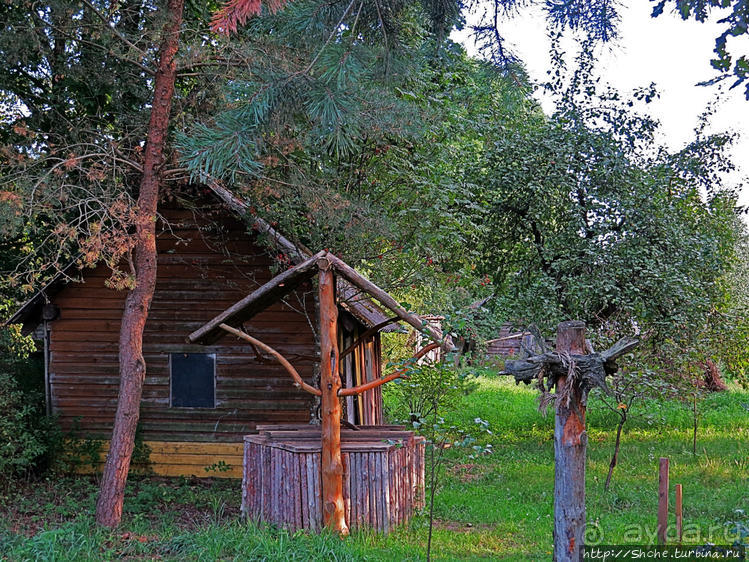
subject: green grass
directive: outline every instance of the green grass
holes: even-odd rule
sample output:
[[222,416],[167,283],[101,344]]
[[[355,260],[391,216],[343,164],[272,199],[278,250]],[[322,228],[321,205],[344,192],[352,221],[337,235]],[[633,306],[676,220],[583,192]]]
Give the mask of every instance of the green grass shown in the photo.
[[[313,536],[248,525],[239,519],[239,484],[235,481],[200,481],[196,479],[135,479],[128,485],[124,523],[115,533],[99,529],[92,522],[97,482],[89,477],[48,478],[0,487],[0,554],[10,560],[63,560],[140,559],[192,560],[423,560],[428,519],[422,514],[388,536],[359,532],[344,540],[328,534]],[[709,541],[720,544],[733,541],[725,533],[738,508],[749,512],[749,393],[735,390],[710,396],[702,403],[697,456],[691,453],[692,416],[688,407],[672,403],[651,402],[646,405],[652,419],[633,419],[624,432],[620,462],[608,494],[603,491],[617,418],[593,398],[588,409],[587,511],[591,538],[608,544],[654,543],[658,457],[670,457],[672,484],[683,483],[686,542],[700,544]],[[436,501],[435,559],[549,560],[552,545],[553,457],[553,416],[542,417],[536,410],[535,391],[493,378],[480,378],[478,388],[447,421],[468,428],[478,416],[490,422],[494,454],[473,460],[462,450],[450,450]]]

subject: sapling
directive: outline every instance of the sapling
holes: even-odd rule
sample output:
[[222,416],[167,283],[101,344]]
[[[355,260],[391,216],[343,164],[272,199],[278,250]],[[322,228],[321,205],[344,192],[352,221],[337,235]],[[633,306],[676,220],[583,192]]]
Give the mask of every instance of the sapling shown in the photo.
[[428,479],[430,485],[428,511],[427,561],[431,560],[431,550],[433,533],[435,492],[439,483],[440,470],[446,460],[445,451],[450,448],[471,448],[470,458],[492,453],[492,444],[479,444],[477,434],[491,434],[488,422],[479,418],[475,418],[473,427],[466,429],[447,424],[444,416],[457,410],[463,396],[475,390],[476,384],[471,380],[472,376],[454,367],[454,362],[446,357],[443,362],[415,365],[409,373],[409,379],[397,381],[389,391],[395,403],[396,416],[402,417],[407,416],[407,422],[420,434],[426,438],[429,463]]
[[598,390],[601,402],[619,417],[616,434],[614,448],[604,488],[608,492],[612,478],[614,469],[618,462],[619,457],[622,431],[625,425],[631,418],[646,418],[651,423],[654,416],[653,412],[647,409],[645,402],[649,398],[674,396],[678,390],[653,371],[647,368],[642,368],[635,370],[623,369],[615,374],[609,381],[609,393]]

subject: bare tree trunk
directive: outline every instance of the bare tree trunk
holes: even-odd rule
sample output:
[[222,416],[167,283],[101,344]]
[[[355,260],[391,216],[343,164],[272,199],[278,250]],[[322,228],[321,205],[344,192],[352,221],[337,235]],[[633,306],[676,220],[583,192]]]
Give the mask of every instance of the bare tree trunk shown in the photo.
[[319,273],[320,347],[321,428],[322,448],[321,458],[322,466],[321,475],[323,506],[323,523],[329,528],[344,535],[349,533],[345,515],[343,495],[343,469],[341,449],[340,427],[342,410],[338,393],[341,387],[339,371],[339,355],[337,343],[337,308],[335,300],[335,280],[333,272],[327,260],[321,259],[321,268]]
[[[428,539],[427,546],[427,553],[426,558],[427,562],[432,562],[431,552],[433,534],[434,512],[434,502],[439,468],[443,459],[443,455],[445,450],[446,441],[444,438],[437,446],[436,439],[433,439],[431,444],[430,461],[431,466],[430,471],[430,494],[429,517]],[[434,420],[436,425],[438,409],[438,405],[434,405]],[[438,445],[440,449],[436,461],[434,455],[434,450]]]
[[626,414],[620,414],[620,420],[617,429],[616,437],[615,442],[615,447],[610,464],[608,473],[604,489],[608,491],[612,477],[614,469],[617,463],[620,446],[620,439],[623,426],[626,421]]
[[[554,439],[555,457],[554,518],[554,542],[553,561],[558,562],[576,562],[582,558],[586,522],[585,495],[585,479],[587,436],[585,418],[586,412],[584,392],[577,372],[575,376],[564,376],[557,380]],[[559,324],[557,331],[556,350],[560,353],[585,355],[585,323],[577,321],[567,321]]]
[[119,397],[112,436],[102,478],[96,509],[96,522],[103,526],[116,527],[121,520],[125,488],[133,450],[146,367],[142,352],[142,338],[156,283],[157,264],[156,237],[156,215],[159,192],[159,168],[163,160],[176,75],[175,57],[179,44],[179,36],[182,20],[184,0],[167,0],[167,18],[159,51],[159,61],[155,79],[155,89],[149,125],[143,171],[138,199],[135,256],[135,287],[127,296],[122,318],[119,343],[120,384]]

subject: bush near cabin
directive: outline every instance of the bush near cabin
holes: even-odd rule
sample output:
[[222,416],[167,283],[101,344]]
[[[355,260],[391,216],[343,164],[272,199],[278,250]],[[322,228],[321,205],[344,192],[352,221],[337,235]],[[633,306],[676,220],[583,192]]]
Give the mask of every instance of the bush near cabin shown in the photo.
[[46,466],[56,437],[59,433],[53,420],[45,416],[43,394],[38,388],[38,366],[30,355],[35,349],[33,342],[30,338],[22,336],[18,326],[11,326],[0,331],[0,473],[3,479],[24,476]]

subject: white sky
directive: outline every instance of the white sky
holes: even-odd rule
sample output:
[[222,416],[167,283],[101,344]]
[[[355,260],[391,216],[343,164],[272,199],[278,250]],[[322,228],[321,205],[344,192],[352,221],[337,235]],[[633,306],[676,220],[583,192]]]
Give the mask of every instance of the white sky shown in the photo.
[[[697,83],[716,76],[709,62],[713,55],[714,40],[722,30],[722,26],[714,22],[700,23],[691,20],[685,21],[673,14],[665,13],[657,18],[651,18],[652,3],[641,0],[631,0],[620,8],[621,17],[620,34],[616,44],[598,49],[598,70],[602,78],[623,92],[655,82],[662,97],[646,106],[649,113],[661,121],[665,145],[677,151],[690,139],[699,117],[718,90],[718,86],[698,86]],[[543,14],[539,8],[525,11],[502,26],[502,34],[509,42],[513,51],[525,64],[530,77],[537,82],[545,82],[550,64],[549,50],[550,46]],[[749,102],[744,97],[744,85],[728,91],[726,80],[724,100],[712,118],[710,132],[731,130],[740,134],[741,138],[732,149],[738,172],[729,178],[729,182],[738,182],[749,176]],[[749,39],[745,38],[728,40],[729,50],[735,54],[749,50]],[[476,53],[473,43],[466,32],[454,34],[453,39],[463,42],[470,54]],[[749,186],[745,186],[740,198],[740,204],[749,205]],[[539,97],[545,110],[551,110],[551,103]]]

